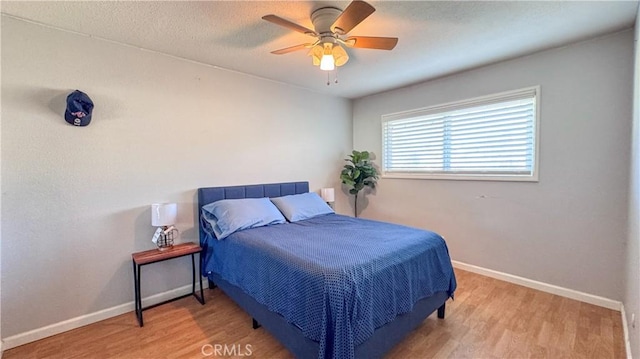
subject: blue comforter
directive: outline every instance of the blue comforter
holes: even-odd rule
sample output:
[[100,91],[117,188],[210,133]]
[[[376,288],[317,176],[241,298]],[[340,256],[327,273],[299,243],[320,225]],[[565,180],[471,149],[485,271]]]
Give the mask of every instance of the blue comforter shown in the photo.
[[372,335],[375,329],[393,320],[397,315],[411,311],[417,301],[443,290],[451,296],[457,287],[447,248],[442,237],[433,232],[387,223],[330,214],[298,222],[274,225],[240,231],[220,241],[211,238],[206,245],[214,250],[206,252],[203,273],[215,272],[232,284],[240,288],[259,302],[301,329],[304,335],[320,344],[319,358],[354,358],[354,348]]

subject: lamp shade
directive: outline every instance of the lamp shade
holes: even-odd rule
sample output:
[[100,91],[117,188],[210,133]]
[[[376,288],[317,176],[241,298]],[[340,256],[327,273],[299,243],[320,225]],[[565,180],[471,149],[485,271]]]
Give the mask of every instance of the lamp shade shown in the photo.
[[335,60],[332,53],[333,44],[329,43],[324,43],[324,50],[322,58],[321,57],[320,68],[321,70],[330,71],[335,69]]
[[321,44],[315,46],[310,50],[309,54],[312,58],[312,62],[314,66],[320,66],[321,60],[323,56],[323,48]]
[[176,223],[177,213],[177,203],[157,203],[152,205],[151,215],[152,219],[152,226],[168,226],[172,225]]
[[322,199],[326,202],[333,202],[335,201],[335,197],[334,188],[322,188],[321,191],[321,195]]
[[335,64],[335,66],[341,66],[345,64],[349,59],[349,57],[347,53],[343,48],[336,44],[333,48],[332,52]]
[[321,59],[320,68],[322,70],[327,71],[331,71],[335,69],[335,61],[332,55],[323,55]]

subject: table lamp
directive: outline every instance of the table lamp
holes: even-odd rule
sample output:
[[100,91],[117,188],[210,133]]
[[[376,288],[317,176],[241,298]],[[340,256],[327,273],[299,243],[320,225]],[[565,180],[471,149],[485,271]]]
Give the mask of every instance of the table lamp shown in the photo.
[[334,188],[322,188],[320,192],[321,196],[321,197],[329,206],[333,208],[333,203],[335,200],[335,195]]
[[159,250],[166,250],[172,247],[174,243],[174,240],[178,231],[174,226],[177,216],[177,203],[157,203],[152,205],[151,211],[152,223],[153,226],[159,227],[156,231],[152,239],[153,242],[157,245]]

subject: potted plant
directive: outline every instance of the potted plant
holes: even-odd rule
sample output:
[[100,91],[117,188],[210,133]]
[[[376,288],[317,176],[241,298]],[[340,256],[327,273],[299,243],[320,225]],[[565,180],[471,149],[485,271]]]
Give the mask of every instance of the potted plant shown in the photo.
[[345,161],[349,162],[345,164],[340,176],[341,182],[349,187],[349,193],[355,196],[355,217],[358,217],[357,205],[358,201],[358,193],[366,187],[374,188],[379,175],[377,170],[370,161],[370,153],[367,151],[353,151]]

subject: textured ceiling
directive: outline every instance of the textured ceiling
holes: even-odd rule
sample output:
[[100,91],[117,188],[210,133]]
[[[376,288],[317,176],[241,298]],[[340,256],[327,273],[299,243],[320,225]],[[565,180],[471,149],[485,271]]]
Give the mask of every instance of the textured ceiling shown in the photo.
[[48,25],[119,42],[310,89],[318,92],[349,98],[355,98],[407,85],[580,40],[632,27],[638,7],[638,0],[633,1],[575,2],[550,1],[546,2],[512,1],[508,2],[406,1],[367,1],[378,10],[352,31],[350,35],[399,37],[398,45],[391,51],[360,49],[348,49],[351,60],[338,70],[339,84],[326,85],[326,73],[313,66],[305,50],[283,55],[271,55],[270,51],[307,42],[312,38],[261,20],[262,15],[274,14],[313,29],[310,18],[311,11],[324,6],[347,7],[349,1],[252,1],[166,2],[52,1],[46,2],[2,1],[2,13]]

